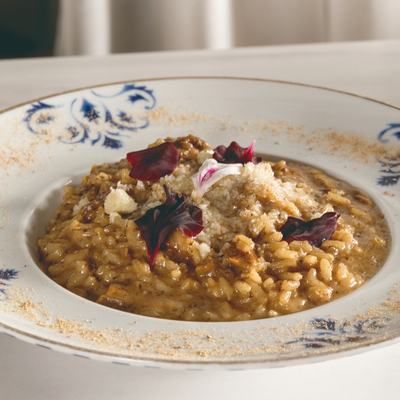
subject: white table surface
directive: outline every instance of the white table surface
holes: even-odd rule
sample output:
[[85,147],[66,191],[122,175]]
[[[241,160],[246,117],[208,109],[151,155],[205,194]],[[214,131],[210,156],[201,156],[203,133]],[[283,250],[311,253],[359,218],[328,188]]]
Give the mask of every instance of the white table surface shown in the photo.
[[[225,399],[254,398],[308,399],[314,397],[324,399],[400,399],[399,369],[400,365],[400,343],[368,351],[358,355],[312,364],[282,368],[231,372],[158,370],[124,366],[84,359],[47,350],[0,334],[0,399],[14,400],[63,399],[164,399]],[[199,51],[127,54],[110,56],[102,58],[82,57],[12,60],[0,60],[0,110],[59,92],[105,83],[160,77],[191,76],[226,76],[266,78],[311,84],[350,92],[400,106],[400,40],[285,46],[239,49],[220,52]]]

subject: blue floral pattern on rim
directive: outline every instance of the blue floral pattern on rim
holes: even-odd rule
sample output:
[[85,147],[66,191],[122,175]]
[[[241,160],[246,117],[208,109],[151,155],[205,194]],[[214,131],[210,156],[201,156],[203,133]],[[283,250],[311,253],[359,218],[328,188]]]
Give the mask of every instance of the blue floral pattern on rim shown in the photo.
[[[88,143],[92,145],[100,145],[114,150],[123,147],[122,137],[128,137],[127,134],[146,128],[149,124],[149,120],[146,114],[138,114],[137,111],[147,111],[155,108],[156,100],[153,91],[143,86],[138,86],[133,83],[123,85],[121,90],[111,95],[104,95],[95,91],[86,91],[84,96],[74,98],[69,105],[70,112],[73,122],[65,124],[63,133],[59,137],[60,141],[67,144]],[[52,130],[52,124],[60,121],[56,111],[61,105],[40,101],[31,104],[23,120],[32,134],[42,134]],[[127,105],[126,109],[120,109],[121,97]]]
[[374,335],[376,331],[385,327],[386,323],[390,321],[389,317],[383,319],[371,317],[371,318],[358,319],[354,321],[346,320],[334,320],[330,318],[316,318],[310,321],[311,329],[300,337],[293,341],[286,342],[285,345],[295,344],[302,345],[306,348],[323,348],[331,346],[337,346],[351,343],[362,342],[369,340]]
[[9,280],[17,278],[19,271],[12,269],[0,269],[0,293],[6,295],[6,287],[10,285],[9,284],[4,282],[5,281],[9,281]]
[[[384,187],[396,185],[400,178],[400,152],[397,156],[393,157],[385,157],[382,159],[377,159],[381,166],[381,170],[379,171],[382,175],[378,178],[377,183],[380,186],[384,186]],[[382,130],[378,135],[378,140],[382,143],[388,143],[390,138],[393,137],[397,140],[400,140],[400,123],[388,123],[386,129]]]

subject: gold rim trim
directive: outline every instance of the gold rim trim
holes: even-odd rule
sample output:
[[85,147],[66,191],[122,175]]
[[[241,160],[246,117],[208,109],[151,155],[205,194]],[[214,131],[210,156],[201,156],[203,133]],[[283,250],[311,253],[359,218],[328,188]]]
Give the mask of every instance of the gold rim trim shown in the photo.
[[217,76],[189,76],[185,77],[176,77],[154,78],[147,79],[129,80],[103,84],[74,89],[65,91],[34,99],[11,107],[4,110],[0,111],[0,115],[29,104],[67,94],[98,88],[129,83],[146,82],[168,81],[181,80],[230,80],[271,83],[276,83],[311,88],[326,91],[342,94],[369,101],[396,109],[400,111],[400,107],[386,102],[353,93],[331,88],[316,85],[294,82],[289,81],[258,78],[233,77]]

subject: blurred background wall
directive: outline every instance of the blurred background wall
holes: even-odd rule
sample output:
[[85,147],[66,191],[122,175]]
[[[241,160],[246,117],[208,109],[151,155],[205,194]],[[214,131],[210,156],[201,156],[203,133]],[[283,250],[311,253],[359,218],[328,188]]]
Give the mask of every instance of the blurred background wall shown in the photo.
[[59,14],[59,0],[0,0],[0,58],[28,57],[51,56],[54,52],[54,47],[56,31],[56,26]]
[[77,55],[102,55],[112,53],[167,50],[204,49],[222,49],[237,47],[284,44],[400,38],[400,0],[0,0],[0,58]]

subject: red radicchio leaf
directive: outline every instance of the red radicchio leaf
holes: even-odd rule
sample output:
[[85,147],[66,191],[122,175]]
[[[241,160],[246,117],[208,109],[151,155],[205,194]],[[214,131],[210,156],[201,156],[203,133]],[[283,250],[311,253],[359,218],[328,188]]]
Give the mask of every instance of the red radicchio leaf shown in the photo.
[[283,240],[290,242],[294,240],[301,241],[307,241],[310,245],[318,247],[326,240],[330,238],[337,228],[337,221],[340,216],[337,212],[328,212],[318,218],[306,221],[292,217],[288,217],[286,223],[281,227],[280,231],[283,235]]
[[228,148],[223,145],[221,145],[214,149],[213,158],[220,163],[230,164],[231,163],[240,163],[244,164],[250,162],[257,164],[262,161],[261,157],[253,155],[253,150],[255,143],[255,139],[248,148],[241,147],[238,143],[234,141],[230,144]]
[[193,237],[199,234],[203,230],[202,209],[187,203],[187,197],[184,193],[180,198],[177,193],[173,192],[164,184],[164,188],[166,195],[166,201],[161,205],[147,211],[144,216],[135,221],[138,226],[143,237],[147,245],[150,266],[153,265],[156,257],[161,245],[165,242],[173,231],[178,228],[188,237]]
[[174,171],[178,167],[180,159],[180,154],[171,142],[166,142],[158,146],[139,151],[127,153],[127,158],[132,166],[132,169],[130,173],[130,177],[144,181],[156,181],[162,177]]

